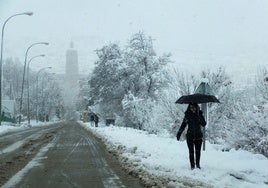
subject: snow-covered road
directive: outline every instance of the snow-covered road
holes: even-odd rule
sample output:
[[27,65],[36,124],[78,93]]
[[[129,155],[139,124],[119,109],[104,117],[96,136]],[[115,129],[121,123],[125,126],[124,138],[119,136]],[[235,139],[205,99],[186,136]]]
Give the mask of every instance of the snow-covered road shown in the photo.
[[118,162],[108,154],[101,142],[75,122],[62,122],[57,124],[35,128],[21,129],[17,132],[7,133],[0,137],[0,184],[3,188],[16,187],[55,187],[59,188],[74,187],[124,187],[133,187],[137,188],[142,187],[137,179],[125,174],[122,170]]
[[208,187],[227,188],[231,187],[242,188],[268,188],[268,159],[262,155],[256,154],[241,150],[231,150],[228,152],[221,152],[221,146],[207,143],[207,150],[201,154],[201,169],[190,170],[190,166],[188,158],[188,150],[185,141],[178,142],[175,138],[171,138],[167,136],[157,136],[146,132],[133,129],[113,126],[106,127],[102,126],[95,129],[88,124],[79,123],[84,127],[102,139],[106,144],[109,151],[117,155],[124,168],[130,173],[136,175],[149,186],[157,185],[161,186],[182,187]]

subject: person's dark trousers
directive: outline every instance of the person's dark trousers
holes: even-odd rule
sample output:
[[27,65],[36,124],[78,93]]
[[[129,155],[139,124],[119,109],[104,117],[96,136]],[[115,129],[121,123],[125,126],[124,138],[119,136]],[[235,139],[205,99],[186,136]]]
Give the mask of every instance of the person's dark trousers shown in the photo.
[[[195,140],[191,139],[188,139],[187,137],[187,143],[189,151],[189,157],[190,161],[191,169],[195,168],[195,163],[198,169],[199,167],[200,169],[200,157],[201,153],[202,139]],[[194,149],[195,151],[195,155],[196,155],[195,157],[196,161],[194,161]]]

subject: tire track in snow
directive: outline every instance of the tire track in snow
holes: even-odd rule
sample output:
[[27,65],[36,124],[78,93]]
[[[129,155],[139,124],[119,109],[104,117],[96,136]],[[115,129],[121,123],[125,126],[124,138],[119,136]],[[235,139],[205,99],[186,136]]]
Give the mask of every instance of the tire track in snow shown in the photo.
[[[94,161],[98,168],[98,171],[100,175],[103,185],[106,188],[111,188],[116,187],[116,188],[120,187],[123,188],[125,187],[120,179],[116,174],[110,167],[104,158],[100,156],[96,147],[97,144],[94,142],[97,142],[89,138],[84,138],[88,143],[91,147],[90,151],[93,157]],[[104,177],[106,178],[103,178]]]
[[0,151],[0,155],[7,153],[13,152],[14,151],[20,148],[21,147],[27,142],[32,139],[35,140],[37,139],[42,135],[55,128],[48,128],[50,129],[43,130],[37,133],[31,135],[10,145],[1,150]]
[[2,188],[5,188],[14,187],[22,180],[23,176],[27,173],[33,168],[40,165],[40,161],[45,158],[45,155],[48,150],[55,145],[58,139],[58,136],[55,136],[53,140],[45,146],[41,148],[34,158],[22,169],[18,172],[3,185]]

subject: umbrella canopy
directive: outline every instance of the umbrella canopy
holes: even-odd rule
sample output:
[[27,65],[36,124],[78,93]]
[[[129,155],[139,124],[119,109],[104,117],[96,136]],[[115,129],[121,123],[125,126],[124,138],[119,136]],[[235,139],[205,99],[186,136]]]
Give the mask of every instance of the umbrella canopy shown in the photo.
[[208,102],[220,103],[220,102],[216,97],[212,95],[208,95],[202,94],[196,93],[198,94],[187,95],[181,96],[176,102],[176,103],[181,104],[198,103],[210,103]]

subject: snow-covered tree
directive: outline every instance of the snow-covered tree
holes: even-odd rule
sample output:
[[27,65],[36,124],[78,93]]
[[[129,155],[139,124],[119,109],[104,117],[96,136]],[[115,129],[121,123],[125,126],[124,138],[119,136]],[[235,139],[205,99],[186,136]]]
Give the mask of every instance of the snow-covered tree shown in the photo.
[[19,99],[21,88],[21,84],[23,68],[22,64],[20,63],[18,59],[15,59],[9,58],[5,60],[4,61],[3,65],[2,84],[2,99],[5,100],[15,100],[16,105],[15,106],[15,114],[11,113],[9,113],[6,107],[2,107],[5,112],[5,116],[11,118],[17,118],[12,116],[15,115],[16,117],[16,111],[18,111]]
[[[94,101],[95,105],[94,107],[100,112],[106,116],[112,116],[116,115],[121,118],[121,125],[143,129],[147,126],[145,122],[149,122],[150,117],[150,113],[141,113],[137,112],[146,109],[142,106],[145,105],[147,110],[152,109],[154,104],[150,101],[157,101],[160,91],[167,86],[167,73],[164,66],[171,61],[169,55],[157,56],[153,48],[152,39],[141,32],[140,32],[133,35],[129,41],[126,49],[121,50],[117,44],[112,44],[105,46],[99,50],[97,50],[98,59],[90,81],[90,98]],[[131,95],[135,98],[134,103],[129,95]],[[141,103],[136,101],[144,101]],[[133,118],[135,115],[135,121]]]
[[89,82],[90,84],[90,99],[94,101],[95,105],[99,106],[98,108],[101,114],[105,114],[105,116],[112,116],[115,114],[120,114],[122,110],[121,102],[123,98],[125,93],[124,89],[121,84],[121,77],[124,73],[123,72],[125,64],[124,64],[120,47],[116,44],[110,44],[96,51],[99,59],[96,62],[96,66]]
[[[51,115],[55,115],[55,110],[58,106],[62,106],[62,94],[58,84],[53,80],[51,79],[51,75],[43,74],[39,79],[39,89],[37,94],[36,83],[37,85],[36,72],[30,69],[29,72],[29,85],[30,107],[30,117],[35,119],[36,115],[37,95],[39,98],[39,103],[38,105],[42,107],[44,114]],[[3,66],[3,89],[4,97],[8,99],[12,99],[16,101],[16,109],[17,113],[19,112],[20,98],[21,96],[22,82],[23,66],[21,62],[17,59],[14,60],[9,57],[5,62]],[[27,115],[27,82],[25,82],[24,89],[24,93],[22,107],[22,114]],[[41,91],[43,93],[41,96]]]
[[89,96],[90,87],[88,83],[88,80],[91,80],[87,77],[80,79],[79,82],[79,91],[78,98],[77,102],[76,107],[78,111],[82,111],[87,110],[89,105],[92,105]]
[[17,99],[20,97],[22,80],[23,66],[21,62],[17,59],[16,59],[9,58],[5,60],[3,66],[3,95],[4,99],[5,97],[9,99]]
[[57,116],[58,118],[62,117],[63,103],[63,98],[62,91],[56,79],[55,75],[47,73],[48,72],[42,72],[38,77],[38,89],[37,86],[37,77],[36,72],[32,71],[30,73],[30,79],[29,83],[31,83],[30,86],[30,116],[35,119],[37,114],[37,109],[39,115],[38,119],[44,121],[46,117],[46,116],[50,119],[55,117]]
[[126,73],[128,76],[124,81],[130,91],[136,96],[143,98],[157,98],[158,93],[162,88],[166,86],[166,81],[164,67],[170,60],[169,55],[165,54],[161,57],[157,57],[156,53],[154,50],[151,37],[147,37],[144,33],[140,32],[135,34],[134,34],[130,40],[126,50],[124,61],[125,61],[127,66]]
[[167,87],[168,81],[167,71],[165,68],[167,64],[171,62],[170,55],[166,54],[162,56],[157,56],[155,51],[153,45],[151,37],[147,37],[144,33],[140,32],[133,35],[129,42],[125,53],[124,60],[126,64],[125,75],[123,82],[124,87],[128,93],[126,93],[123,102],[125,124],[133,124],[136,128],[148,130],[152,132],[157,132],[157,129],[153,130],[153,127],[162,127],[157,123],[153,125],[151,121],[155,116],[159,116],[161,114],[155,114],[154,109],[158,107],[160,93]]
[[256,79],[256,84],[258,92],[260,93],[264,100],[268,101],[268,72],[266,68],[264,67],[261,69],[260,69]]
[[[209,119],[210,123],[208,127],[208,137],[210,142],[217,143],[221,143],[232,148],[242,148],[251,151],[256,151],[268,155],[266,145],[268,142],[267,135],[268,137],[268,123],[267,118],[265,115],[265,105],[258,105],[258,100],[254,100],[254,92],[250,91],[255,89],[253,88],[235,88],[230,80],[230,79],[223,69],[219,69],[217,73],[206,72],[208,73],[203,72],[202,75],[210,80],[210,84],[221,102],[219,105],[212,104],[209,111],[210,115]],[[265,100],[265,97],[265,75],[265,71],[259,75],[257,87],[261,88],[260,92]]]

